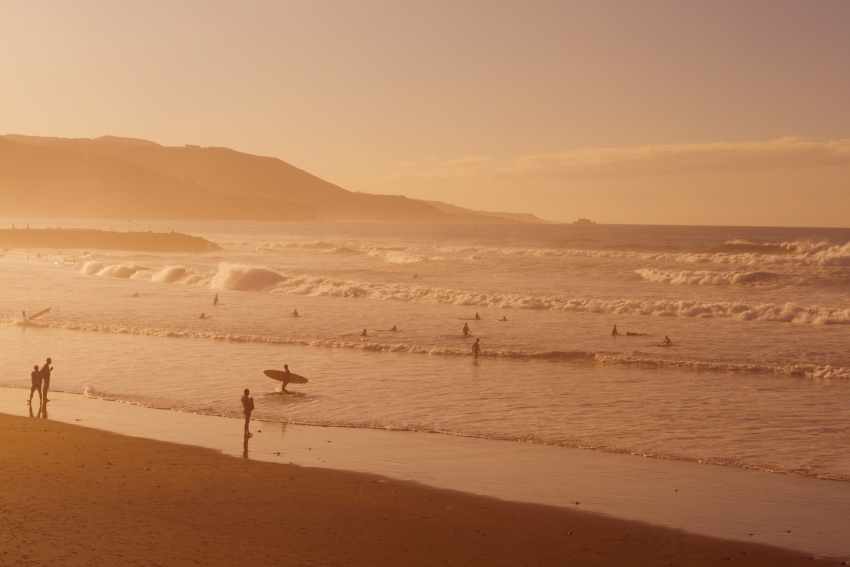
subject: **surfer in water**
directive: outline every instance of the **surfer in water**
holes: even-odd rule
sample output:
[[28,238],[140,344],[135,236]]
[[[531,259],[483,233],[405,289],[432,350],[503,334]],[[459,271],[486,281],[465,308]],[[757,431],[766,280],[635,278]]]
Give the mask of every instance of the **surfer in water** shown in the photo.
[[361,334],[361,337],[367,337],[367,330],[364,328]]
[[646,334],[644,333],[631,332],[627,332],[626,335],[627,336],[646,336]]
[[32,373],[31,374],[31,383],[32,383],[30,395],[28,403],[31,404],[33,396],[36,391],[39,393],[40,403],[43,398],[42,395],[42,376],[39,369],[38,365],[35,365]]
[[219,301],[218,294],[216,294],[213,301],[213,305],[217,307],[219,305]]
[[475,320],[477,321],[481,320],[481,317],[480,317],[478,312],[476,312],[475,315]]
[[204,315],[206,314],[202,312],[202,313],[199,318],[200,319],[206,319],[208,318]]
[[504,316],[498,321],[502,322],[506,322],[508,321],[506,317],[507,316]]
[[663,346],[672,346],[672,342],[666,334],[664,341],[660,344]]
[[397,326],[394,325],[390,330],[392,332],[398,332]]
[[249,430],[249,426],[250,418],[251,414],[254,409],[254,402],[252,397],[250,397],[249,389],[246,388],[240,401],[241,401],[243,408],[243,412],[245,416],[244,433],[245,437],[253,436]]
[[479,340],[480,342],[480,338],[476,338],[475,342],[473,343],[472,348],[473,357],[476,358],[481,354],[481,350]]
[[130,296],[134,298],[139,298],[140,296],[137,292],[132,295]]
[[471,331],[470,330],[468,326],[469,325],[465,323],[463,328],[462,330],[463,336],[469,336]]
[[611,335],[613,337],[621,336],[617,329],[617,325],[614,325]]
[[294,310],[289,316],[289,317],[294,318],[300,317],[300,315],[297,310],[298,309],[294,309]]
[[53,362],[51,358],[47,358],[44,366],[40,369],[40,373],[42,378],[42,401],[45,402],[49,401],[47,397],[47,393],[49,388],[50,382],[51,372],[54,368],[49,365]]
[[358,298],[361,296],[356,292],[358,291],[354,290],[352,296],[354,298]]

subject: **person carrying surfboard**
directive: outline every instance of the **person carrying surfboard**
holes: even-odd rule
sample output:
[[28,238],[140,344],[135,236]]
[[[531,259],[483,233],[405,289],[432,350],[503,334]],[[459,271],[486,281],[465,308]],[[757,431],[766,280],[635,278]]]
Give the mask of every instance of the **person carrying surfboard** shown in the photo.
[[480,345],[479,340],[480,342],[480,338],[476,338],[476,339],[472,346],[472,349],[473,357],[477,359],[481,352]]
[[463,328],[462,330],[463,336],[469,336],[470,334],[470,330],[468,326],[469,325],[465,323]]
[[285,387],[289,384],[290,380],[291,373],[288,367],[288,364],[284,364],[284,376],[282,381],[281,392],[284,393],[288,393]]
[[249,426],[250,418],[251,414],[254,409],[254,403],[253,399],[250,395],[249,389],[246,388],[240,400],[242,404],[245,417],[244,433],[246,437],[253,436],[249,430]]

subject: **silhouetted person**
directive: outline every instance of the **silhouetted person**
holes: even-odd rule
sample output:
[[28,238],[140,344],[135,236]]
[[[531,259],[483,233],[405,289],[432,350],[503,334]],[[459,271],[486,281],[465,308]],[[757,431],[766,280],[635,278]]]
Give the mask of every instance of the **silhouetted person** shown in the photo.
[[349,293],[348,295],[347,291],[344,291],[343,297],[347,298],[348,296],[349,298]]
[[666,334],[664,341],[660,344],[667,346],[672,346],[672,342]]
[[219,301],[218,294],[216,294],[213,301],[213,305],[217,307],[219,305]]
[[468,326],[465,322],[462,332],[464,336],[469,336],[471,331],[470,330]]
[[506,317],[507,316],[503,316],[499,321],[503,322],[507,322],[508,321]]
[[131,297],[137,298],[141,296],[136,292],[137,293],[134,293]]
[[202,313],[199,318],[200,319],[207,319],[207,316],[206,318],[205,313]]
[[355,298],[361,297],[360,296],[356,290],[354,290],[353,295],[354,299]]
[[47,397],[49,387],[50,383],[51,372],[53,369],[50,365],[52,362],[51,358],[47,358],[46,362],[40,371],[42,378],[42,398],[43,402],[49,401]]
[[481,318],[477,312],[475,314],[475,320],[481,320]]
[[284,364],[284,377],[282,382],[281,393],[290,393],[286,390],[286,386],[290,383],[290,377],[291,373],[288,367],[288,364]]
[[300,317],[300,315],[297,310],[298,309],[294,309],[294,311],[288,316],[295,318]]
[[397,326],[394,325],[390,330],[390,331],[395,332],[399,331],[397,330]]
[[35,365],[32,373],[31,374],[31,389],[28,403],[31,404],[33,396],[36,391],[39,393],[40,404],[43,400],[42,389],[42,375],[39,369],[38,365]]
[[367,330],[364,328],[361,334],[361,337],[367,337]]
[[476,339],[472,346],[472,349],[473,357],[477,359],[481,352],[480,345],[479,340],[480,342],[480,338],[476,338]]
[[616,326],[615,324],[611,333],[611,336],[615,337],[620,336],[621,336],[618,331]]
[[245,436],[250,436],[252,435],[249,430],[249,426],[250,418],[251,414],[254,409],[254,403],[253,399],[249,394],[249,389],[245,388],[241,401],[243,408],[243,412],[245,416],[244,432]]

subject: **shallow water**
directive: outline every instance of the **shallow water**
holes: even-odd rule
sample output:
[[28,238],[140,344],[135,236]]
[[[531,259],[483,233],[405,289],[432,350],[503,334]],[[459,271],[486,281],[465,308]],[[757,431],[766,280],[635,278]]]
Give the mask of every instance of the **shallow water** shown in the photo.
[[[300,423],[409,429],[583,447],[850,480],[850,420],[850,230],[682,227],[402,225],[357,223],[203,223],[134,221],[133,230],[176,230],[216,240],[225,250],[203,255],[62,251],[7,251],[0,261],[1,385],[26,386],[31,365],[53,356],[55,389],[215,415],[238,415],[241,388],[250,387],[257,401],[257,418]],[[260,372],[286,364],[312,381],[291,398],[270,393],[275,385]],[[465,322],[481,340],[485,356],[475,362],[470,355],[470,340],[459,333]],[[21,309],[33,313],[49,305],[54,309],[34,327],[19,327]],[[29,221],[34,226],[115,226],[104,221]],[[646,336],[611,338],[611,326]],[[668,334],[674,347],[656,346]],[[296,307],[303,317],[286,317]],[[223,305],[211,306],[217,292]]]

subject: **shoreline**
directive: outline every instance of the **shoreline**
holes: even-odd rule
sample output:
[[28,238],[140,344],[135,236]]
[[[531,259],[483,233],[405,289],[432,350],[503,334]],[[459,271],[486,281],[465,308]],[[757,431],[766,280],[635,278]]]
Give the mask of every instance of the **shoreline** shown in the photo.
[[[571,559],[585,565],[655,565],[661,562],[679,565],[708,565],[724,559],[751,566],[837,564],[839,560],[813,559],[806,554],[747,542],[730,542],[641,523],[619,520],[575,510],[504,501],[365,474],[264,462],[221,455],[208,449],[112,434],[83,426],[0,414],[0,437],[3,441],[0,517],[8,528],[0,534],[0,562],[11,561],[18,565],[155,564],[181,565],[204,564],[243,565],[260,561],[304,565],[452,565],[562,565]],[[50,533],[48,540],[34,534]],[[33,507],[34,498],[44,503]]]
[[[406,432],[290,425],[277,422],[254,422],[247,454],[250,460],[376,475],[423,484],[423,490],[455,490],[471,496],[497,498],[505,504],[537,506],[598,515],[612,521],[633,521],[669,530],[683,530],[698,537],[721,538],[741,544],[764,544],[825,557],[850,557],[850,525],[845,512],[850,502],[850,484],[733,468],[533,444]],[[239,420],[147,408],[120,402],[110,402],[56,392],[48,405],[50,421],[61,421],[130,436],[217,450],[232,456],[244,456]],[[0,412],[26,416],[26,390],[0,388]]]

